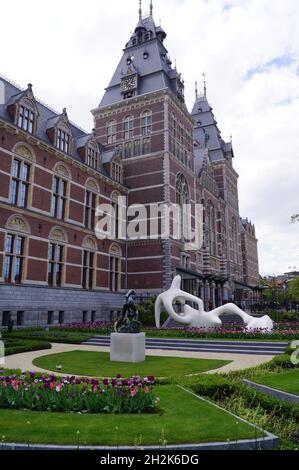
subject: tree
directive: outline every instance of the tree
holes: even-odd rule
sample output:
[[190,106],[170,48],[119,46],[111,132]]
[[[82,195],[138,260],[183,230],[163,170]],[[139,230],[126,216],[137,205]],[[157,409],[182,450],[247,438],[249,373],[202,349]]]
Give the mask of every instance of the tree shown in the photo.
[[288,284],[288,288],[289,296],[290,300],[297,303],[298,301],[299,303],[299,278],[293,278]]

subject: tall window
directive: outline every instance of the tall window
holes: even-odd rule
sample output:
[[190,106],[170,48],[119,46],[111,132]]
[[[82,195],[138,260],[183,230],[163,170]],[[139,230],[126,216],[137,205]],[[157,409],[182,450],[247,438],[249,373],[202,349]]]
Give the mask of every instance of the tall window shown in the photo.
[[115,162],[113,162],[112,167],[112,178],[116,181],[120,183],[122,182],[122,166]]
[[215,223],[216,225],[215,216],[215,211],[214,207],[212,203],[209,203],[209,205],[207,209],[207,226],[206,224],[208,242],[211,256],[212,255],[216,255],[216,232]]
[[49,253],[48,258],[49,262],[48,269],[48,284],[53,287],[60,287],[62,283],[62,278],[64,263],[64,246],[59,244],[53,243],[51,242],[49,246]]
[[180,207],[181,211],[180,215],[179,220],[176,221],[178,229],[182,239],[188,238],[188,224],[190,223],[190,219],[187,205],[189,201],[189,192],[188,185],[186,179],[183,174],[178,174],[176,182],[176,202]]
[[149,154],[151,151],[151,145],[150,138],[144,138],[142,142],[142,151],[143,155]]
[[132,138],[134,133],[134,117],[132,116],[128,116],[124,121],[124,139],[127,140]]
[[32,134],[34,129],[34,124],[35,114],[24,106],[20,106],[19,111],[18,122],[18,126],[22,129]]
[[82,281],[82,288],[92,290],[94,286],[94,277],[95,265],[94,267],[95,261],[95,253],[90,251],[84,250],[83,255],[83,260]]
[[90,191],[86,190],[85,203],[85,226],[87,229],[94,230],[95,226],[95,221],[96,201],[96,194]]
[[30,165],[24,162],[14,158],[13,163],[12,174],[11,203],[20,207],[27,207],[28,193],[29,189],[30,171]]
[[70,134],[60,129],[58,129],[57,132],[57,148],[65,153],[67,153],[68,154],[70,150]]
[[66,200],[67,192],[67,182],[64,180],[60,178],[55,176],[54,179],[54,183],[52,201],[52,217],[54,217],[62,221],[65,217]]
[[143,137],[152,133],[152,114],[149,110],[148,112],[143,113],[141,119],[141,130]]
[[233,260],[236,264],[238,261],[238,235],[236,219],[234,218],[232,218],[231,226],[232,234],[232,242],[233,256]]
[[127,158],[131,158],[132,156],[132,142],[125,142],[124,149],[124,157]]
[[117,126],[116,121],[112,121],[108,123],[107,130],[107,143],[110,144],[115,143],[116,141]]
[[121,287],[121,258],[111,255],[110,258],[110,291],[117,292]]
[[87,165],[91,167],[92,168],[97,169],[98,165],[98,152],[93,148],[89,146],[87,152]]
[[6,241],[5,249],[5,253],[4,276],[5,282],[17,283],[21,283],[23,277],[24,257],[24,251],[25,239],[24,237],[10,234],[7,234]]

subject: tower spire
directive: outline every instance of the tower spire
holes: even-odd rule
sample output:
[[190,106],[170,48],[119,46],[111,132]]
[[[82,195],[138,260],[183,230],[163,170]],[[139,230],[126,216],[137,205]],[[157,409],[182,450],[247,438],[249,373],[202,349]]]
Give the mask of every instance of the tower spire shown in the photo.
[[199,82],[195,81],[195,92],[196,100],[198,100],[198,83]]
[[141,21],[142,17],[142,0],[139,0],[139,18]]
[[206,73],[203,73],[202,75],[204,79],[204,95],[206,99],[207,96],[207,88],[206,77]]
[[150,3],[150,16],[153,16],[153,1],[151,0]]

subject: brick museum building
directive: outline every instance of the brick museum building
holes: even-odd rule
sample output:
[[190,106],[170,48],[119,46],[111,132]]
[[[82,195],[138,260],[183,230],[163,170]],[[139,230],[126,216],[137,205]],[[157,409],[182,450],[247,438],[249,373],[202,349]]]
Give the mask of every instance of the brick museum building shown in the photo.
[[[37,99],[31,83],[23,90],[0,76],[0,327],[5,325],[11,316],[17,325],[41,325],[108,320],[120,309],[126,289],[134,289],[139,297],[154,295],[169,287],[174,275],[181,274],[184,289],[203,298],[207,310],[224,302],[252,297],[259,282],[257,243],[254,224],[240,217],[238,197],[238,175],[233,166],[234,154],[232,143],[223,140],[207,96],[206,85],[202,94],[197,91],[192,112],[187,109],[184,97],[184,81],[171,61],[165,46],[166,32],[154,23],[152,4],[150,14],[143,16],[140,8],[138,24],[125,46],[121,59],[99,105],[93,109],[94,129],[88,134],[71,122],[65,108],[60,115]],[[203,246],[197,251],[187,251],[181,239],[119,239],[115,223],[115,239],[98,239],[95,232],[97,204],[105,203],[117,207],[121,195],[128,205],[141,204],[147,207],[154,203],[203,204]]]

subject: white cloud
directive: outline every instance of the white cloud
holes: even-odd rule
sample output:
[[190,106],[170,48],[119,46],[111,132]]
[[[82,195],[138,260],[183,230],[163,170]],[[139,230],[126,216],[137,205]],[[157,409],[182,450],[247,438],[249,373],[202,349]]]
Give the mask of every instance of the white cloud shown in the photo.
[[[176,58],[178,66],[185,79],[187,104],[192,105],[194,94],[194,80],[200,80],[203,70],[208,74],[208,96],[213,105],[216,117],[226,139],[232,132],[236,157],[234,164],[240,175],[240,204],[242,216],[247,216],[255,222],[260,243],[260,261],[262,273],[282,272],[299,263],[298,225],[288,225],[291,214],[298,211],[299,189],[299,141],[298,124],[299,102],[299,30],[297,26],[299,14],[299,1],[292,0],[154,0],[154,12],[157,24],[160,18],[168,36],[166,44],[172,59]],[[90,110],[98,104],[121,56],[122,49],[137,21],[138,1],[111,0],[107,2],[95,0],[52,0],[49,9],[39,0],[16,0],[1,7],[0,41],[6,46],[1,49],[1,72],[24,86],[30,81],[34,84],[34,93],[59,111],[66,105],[71,119],[88,130],[93,127]],[[285,56],[291,57],[293,62],[284,67],[272,61]],[[260,71],[248,79],[244,79],[251,69]],[[148,9],[149,0],[143,6]]]

